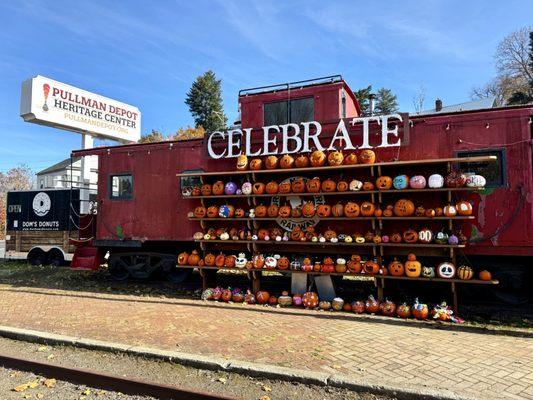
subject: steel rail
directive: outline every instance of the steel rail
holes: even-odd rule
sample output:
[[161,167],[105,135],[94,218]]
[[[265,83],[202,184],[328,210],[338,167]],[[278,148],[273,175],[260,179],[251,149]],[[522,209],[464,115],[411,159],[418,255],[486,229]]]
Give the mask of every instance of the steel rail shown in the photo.
[[198,392],[167,385],[141,380],[136,378],[119,376],[86,369],[68,367],[0,354],[0,365],[7,368],[35,373],[48,377],[52,377],[56,379],[89,386],[110,391],[121,392],[125,394],[151,396],[158,399],[177,400],[233,400],[231,398],[209,393]]

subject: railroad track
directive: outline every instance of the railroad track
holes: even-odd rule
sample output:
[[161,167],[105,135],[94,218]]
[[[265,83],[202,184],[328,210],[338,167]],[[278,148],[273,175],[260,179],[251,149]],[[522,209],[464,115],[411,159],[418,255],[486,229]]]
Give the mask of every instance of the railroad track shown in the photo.
[[0,354],[0,365],[7,368],[29,372],[73,383],[81,384],[110,391],[120,392],[131,395],[140,395],[151,396],[159,399],[174,400],[188,399],[189,400],[236,400],[231,398],[208,393],[198,392],[184,389],[177,387],[145,381],[138,379],[119,376],[78,368],[72,368],[20,358],[13,357]]

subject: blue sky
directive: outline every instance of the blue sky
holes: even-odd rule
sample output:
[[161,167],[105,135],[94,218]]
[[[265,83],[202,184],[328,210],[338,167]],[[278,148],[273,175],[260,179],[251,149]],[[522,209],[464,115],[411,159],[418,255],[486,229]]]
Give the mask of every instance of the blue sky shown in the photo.
[[446,105],[468,100],[471,87],[485,83],[494,75],[493,54],[498,43],[507,33],[532,23],[533,1],[408,1],[400,2],[223,0],[167,1],[93,1],[20,0],[0,3],[0,172],[22,163],[38,170],[67,157],[71,149],[80,148],[80,135],[23,122],[19,115],[20,85],[23,80],[39,74],[137,106],[143,111],[142,131],[147,134],[153,127],[168,133],[193,122],[184,101],[185,95],[195,77],[211,68],[222,79],[224,106],[231,122],[236,117],[238,89],[341,73],[353,90],[369,85],[391,88],[398,97],[402,111],[413,111],[413,96],[422,84],[426,90],[426,109],[439,96]]

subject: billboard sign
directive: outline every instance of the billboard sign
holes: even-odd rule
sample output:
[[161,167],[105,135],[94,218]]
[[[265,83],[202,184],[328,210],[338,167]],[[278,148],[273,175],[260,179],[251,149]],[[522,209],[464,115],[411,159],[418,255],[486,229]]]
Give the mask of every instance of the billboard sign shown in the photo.
[[21,116],[25,121],[54,127],[103,138],[117,140],[121,142],[135,142],[140,139],[141,131],[141,114],[138,108],[106,97],[101,96],[39,75],[23,82],[22,87],[21,105],[20,110]]

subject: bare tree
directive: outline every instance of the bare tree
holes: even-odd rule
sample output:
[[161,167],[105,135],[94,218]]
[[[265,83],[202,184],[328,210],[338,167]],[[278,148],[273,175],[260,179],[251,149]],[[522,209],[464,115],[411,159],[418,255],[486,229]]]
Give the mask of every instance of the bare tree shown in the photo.
[[424,86],[425,85],[420,85],[417,91],[413,97],[413,105],[416,113],[419,113],[424,109],[424,105],[426,96],[426,90]]
[[507,76],[498,76],[483,86],[472,87],[470,95],[471,99],[474,100],[492,97],[496,98],[496,106],[504,106],[506,102],[518,88],[522,88],[522,85],[517,83],[516,78]]
[[3,239],[5,234],[6,214],[6,196],[8,191],[15,190],[25,190],[30,189],[33,177],[33,171],[29,168],[25,166],[12,168],[4,173],[0,172],[0,239]]
[[529,61],[529,33],[533,31],[533,27],[524,27],[506,36],[498,45],[495,55],[496,67],[500,75],[515,77],[523,79],[527,81],[533,79],[533,71]]

